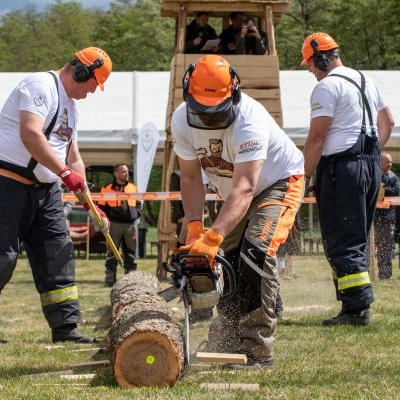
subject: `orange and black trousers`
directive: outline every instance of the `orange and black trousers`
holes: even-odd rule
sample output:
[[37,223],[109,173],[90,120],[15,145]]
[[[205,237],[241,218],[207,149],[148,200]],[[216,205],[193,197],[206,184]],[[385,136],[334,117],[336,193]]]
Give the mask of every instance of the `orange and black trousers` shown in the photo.
[[284,243],[294,223],[296,215],[304,194],[304,175],[295,175],[279,181],[267,188],[253,200],[246,215],[236,227],[225,239],[222,245],[226,258],[230,261],[237,274],[237,288],[235,296],[227,302],[221,301],[217,311],[231,320],[237,320],[238,334],[240,338],[240,351],[249,355],[261,361],[267,361],[273,358],[273,336],[277,321],[275,310],[276,299],[279,287],[277,260],[276,253],[280,245]]

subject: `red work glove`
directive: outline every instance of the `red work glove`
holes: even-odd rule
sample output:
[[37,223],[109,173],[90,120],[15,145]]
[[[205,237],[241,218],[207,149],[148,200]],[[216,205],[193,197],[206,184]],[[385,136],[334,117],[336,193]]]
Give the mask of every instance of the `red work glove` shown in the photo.
[[192,221],[187,224],[187,228],[186,245],[190,245],[200,238],[200,236],[205,233],[204,232],[203,222],[198,220],[194,220],[196,221]]
[[58,175],[62,180],[64,184],[67,188],[70,191],[74,192],[78,192],[83,191],[85,183],[85,178],[80,174],[76,172],[70,168],[66,166]]
[[224,238],[220,233],[213,230],[214,229],[209,229],[205,234],[201,235],[201,237],[192,244],[189,244],[180,248],[180,250],[189,250],[189,254],[205,254],[207,257],[210,265],[213,267],[214,259],[218,252],[220,244],[222,243]]
[[101,231],[101,232],[106,233],[108,233],[110,228],[110,222],[103,210],[101,210],[96,204],[95,207],[96,209],[103,221],[103,226],[100,230],[100,228],[94,215],[90,208],[89,204],[85,203],[83,206],[87,211],[96,231],[102,230]]

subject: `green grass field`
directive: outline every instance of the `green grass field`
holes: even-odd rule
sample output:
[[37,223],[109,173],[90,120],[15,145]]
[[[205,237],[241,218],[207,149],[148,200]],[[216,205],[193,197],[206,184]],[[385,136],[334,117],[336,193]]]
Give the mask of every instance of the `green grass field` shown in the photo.
[[[337,313],[340,306],[335,300],[329,267],[323,256],[299,256],[294,258],[295,276],[294,280],[282,280],[281,284],[285,310],[283,319],[279,322],[275,340],[275,365],[273,369],[256,372],[239,372],[229,373],[216,364],[209,367],[191,366],[183,377],[174,387],[163,389],[150,388],[120,389],[113,376],[110,366],[88,367],[73,370],[73,374],[96,374],[92,377],[73,380],[62,377],[60,371],[70,371],[73,364],[111,358],[107,352],[91,357],[95,352],[93,345],[66,344],[62,347],[53,347],[49,328],[42,315],[39,297],[33,285],[28,261],[21,256],[12,280],[1,293],[0,339],[7,339],[10,343],[0,346],[0,399],[64,400],[167,399],[400,399],[400,305],[399,301],[400,273],[396,259],[392,280],[374,283],[376,300],[372,308],[372,324],[368,327],[343,327],[323,328],[320,321]],[[103,287],[104,271],[104,259],[94,257],[87,261],[83,258],[77,259],[77,283],[79,290],[84,322],[79,326],[83,333],[101,338],[105,337],[110,325],[110,290]],[[200,383],[257,383],[261,386],[259,392],[249,392],[237,390],[225,390],[215,391],[200,389]],[[193,345],[207,338],[207,322],[192,327]],[[138,261],[139,269],[156,273],[156,255]]]

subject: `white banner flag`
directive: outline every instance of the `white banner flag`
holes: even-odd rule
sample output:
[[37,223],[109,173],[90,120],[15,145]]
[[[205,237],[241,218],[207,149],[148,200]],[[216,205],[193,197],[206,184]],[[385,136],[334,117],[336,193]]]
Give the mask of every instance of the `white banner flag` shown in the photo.
[[151,171],[155,155],[159,140],[159,132],[156,126],[152,122],[147,122],[138,133],[137,153],[136,157],[135,176],[136,177],[135,181],[138,188],[139,192],[146,192]]

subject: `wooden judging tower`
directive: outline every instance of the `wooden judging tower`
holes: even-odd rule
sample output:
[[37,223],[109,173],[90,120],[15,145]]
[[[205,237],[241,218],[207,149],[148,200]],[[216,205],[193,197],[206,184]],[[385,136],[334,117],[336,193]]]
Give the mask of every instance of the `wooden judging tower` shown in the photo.
[[[241,80],[241,90],[263,104],[281,127],[282,125],[282,115],[279,76],[279,62],[275,46],[274,23],[280,16],[290,8],[290,1],[280,0],[221,0],[217,1],[203,0],[185,0],[181,1],[173,0],[161,0],[161,16],[175,18],[176,22],[175,53],[171,62],[169,96],[166,119],[166,131],[167,137],[164,149],[164,164],[162,186],[162,190],[170,191],[170,179],[172,172],[178,168],[175,154],[173,150],[171,134],[171,118],[174,111],[183,100],[182,87],[182,78],[189,64],[196,62],[203,55],[199,54],[184,54],[184,50],[187,24],[194,18],[196,13],[200,11],[208,11],[212,18],[222,18],[222,30],[230,24],[229,16],[231,12],[238,11],[254,18],[257,24],[268,36],[267,51],[265,55],[222,55],[239,73]],[[175,246],[176,239],[175,232],[176,226],[171,221],[171,209],[169,201],[161,203],[159,223],[158,228],[160,245],[158,274],[158,278],[164,278],[164,274],[161,268],[161,261],[167,258],[169,250]]]

